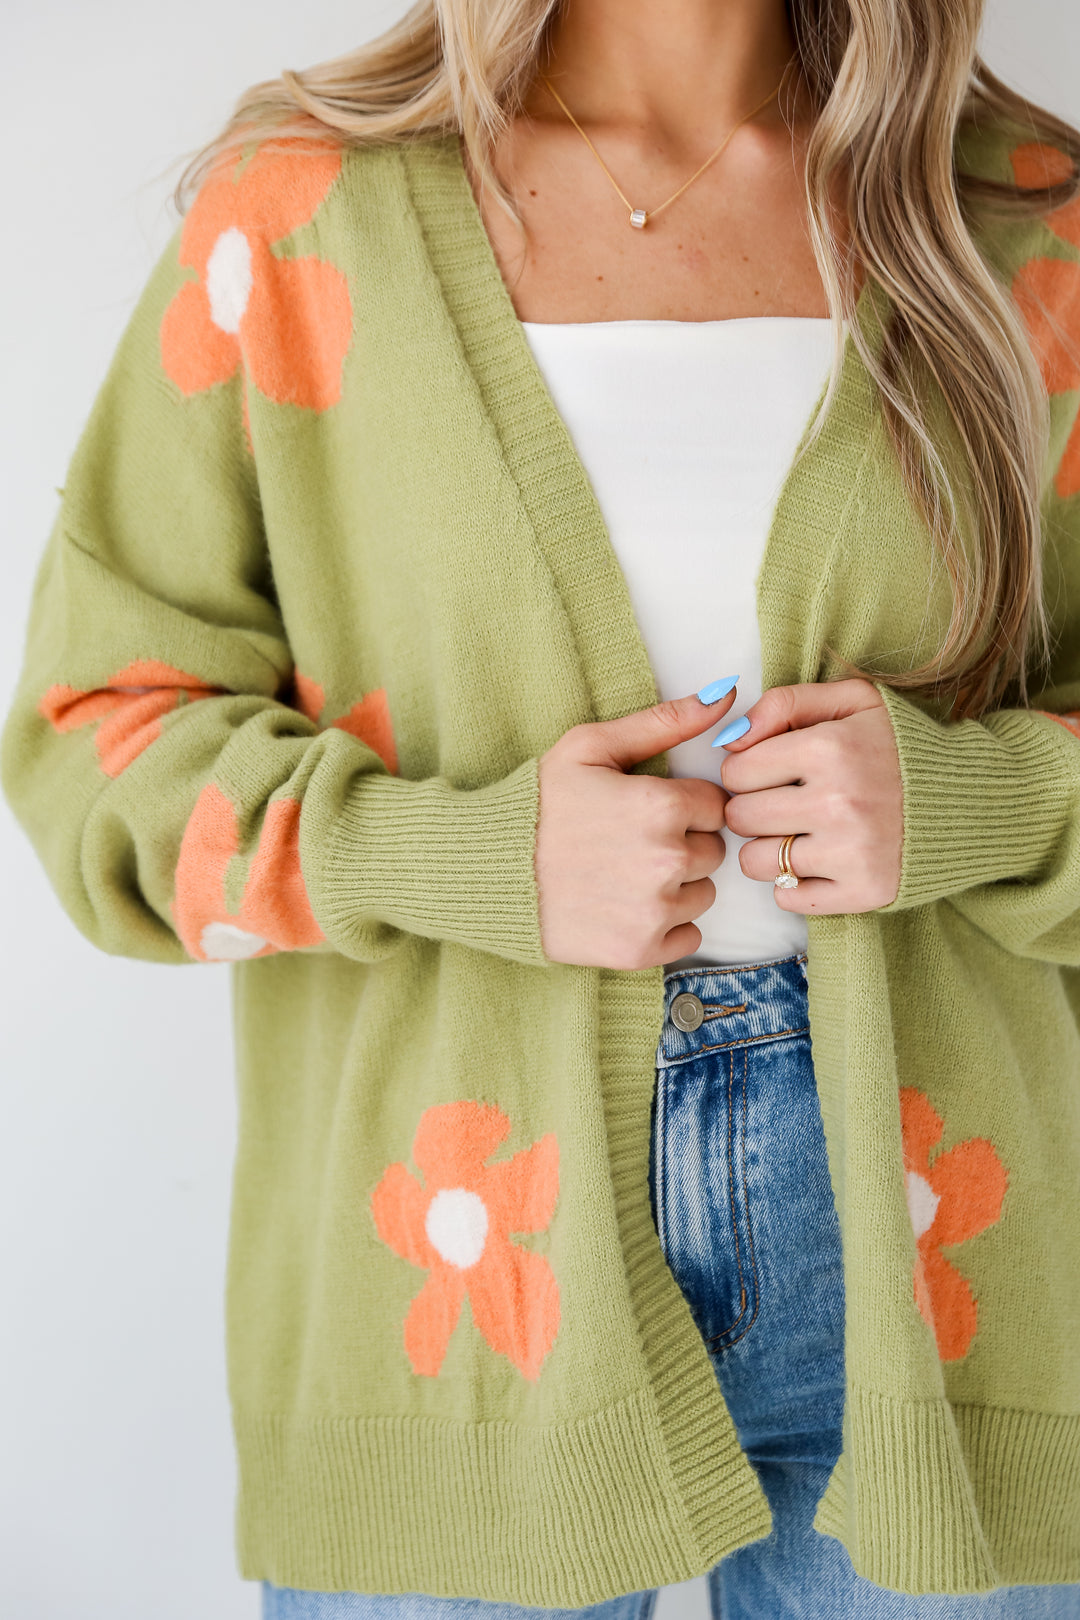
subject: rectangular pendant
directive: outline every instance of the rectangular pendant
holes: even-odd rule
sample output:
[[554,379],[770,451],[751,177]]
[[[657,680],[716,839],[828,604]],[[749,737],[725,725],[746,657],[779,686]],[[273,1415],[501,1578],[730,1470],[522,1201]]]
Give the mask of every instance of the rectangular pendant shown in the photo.
[[647,220],[647,212],[643,209],[638,208],[631,211],[629,218],[630,225],[635,228],[640,229],[645,227]]

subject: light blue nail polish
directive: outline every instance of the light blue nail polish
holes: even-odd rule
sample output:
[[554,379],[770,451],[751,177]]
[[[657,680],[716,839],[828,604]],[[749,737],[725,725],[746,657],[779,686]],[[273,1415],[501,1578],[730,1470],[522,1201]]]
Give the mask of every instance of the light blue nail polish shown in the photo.
[[717,702],[729,693],[737,684],[739,676],[723,677],[708,684],[699,690],[696,695],[703,704],[711,704]]
[[733,721],[723,728],[712,741],[711,747],[725,747],[736,740],[744,736],[751,728],[750,720],[744,716]]

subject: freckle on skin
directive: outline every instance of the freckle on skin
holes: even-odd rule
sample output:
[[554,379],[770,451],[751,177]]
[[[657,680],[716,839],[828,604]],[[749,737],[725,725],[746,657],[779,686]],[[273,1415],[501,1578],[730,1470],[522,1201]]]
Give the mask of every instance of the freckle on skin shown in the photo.
[[533,197],[537,196],[537,191],[533,189],[530,189],[529,195]]

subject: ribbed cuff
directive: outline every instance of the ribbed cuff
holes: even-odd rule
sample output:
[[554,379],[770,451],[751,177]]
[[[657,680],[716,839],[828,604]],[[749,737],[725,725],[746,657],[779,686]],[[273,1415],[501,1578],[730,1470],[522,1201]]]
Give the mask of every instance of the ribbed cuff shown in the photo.
[[500,781],[474,789],[459,789],[440,776],[416,782],[377,772],[356,775],[335,817],[311,888],[316,917],[331,943],[345,953],[364,960],[378,954],[379,923],[431,938],[457,942],[527,964],[549,965],[541,944],[538,889],[534,857],[539,805],[538,761],[534,756]]
[[1044,871],[1073,810],[1076,770],[1068,770],[1068,750],[1080,746],[1051,718],[1027,711],[1002,710],[982,721],[938,722],[891,688],[878,684],[895,733],[904,798],[904,836],[899,894],[882,912],[897,911],[928,903],[993,882],[1032,882]]

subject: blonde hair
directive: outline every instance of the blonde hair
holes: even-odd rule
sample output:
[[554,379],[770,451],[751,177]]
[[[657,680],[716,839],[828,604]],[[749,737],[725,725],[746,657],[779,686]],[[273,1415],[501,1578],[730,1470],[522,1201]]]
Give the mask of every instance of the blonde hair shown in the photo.
[[[952,590],[951,620],[933,657],[915,669],[873,675],[894,687],[938,695],[956,717],[981,714],[1012,694],[1026,703],[1030,671],[1048,658],[1048,631],[1043,601],[1041,505],[1049,427],[1046,390],[1017,308],[976,247],[968,223],[984,210],[1016,218],[1044,213],[1080,195],[1080,131],[1009,89],[989,71],[975,50],[984,0],[787,0],[801,72],[814,110],[804,175],[809,227],[838,340],[830,384],[808,442],[819,434],[837,386],[844,320],[878,392],[906,484],[929,525]],[[516,220],[519,215],[491,169],[493,150],[533,84],[561,0],[421,0],[376,40],[340,58],[254,85],[241,96],[225,129],[188,162],[173,196],[181,214],[212,167],[269,135],[360,144],[459,133],[475,171]],[[1056,146],[1072,161],[1073,176],[1036,190],[957,171],[953,139],[961,126],[982,119],[1014,125],[1020,138]],[[877,352],[855,320],[855,263],[887,294],[892,308]],[[844,247],[832,224],[836,176],[843,177],[848,224]],[[961,508],[977,540],[962,541]]]

